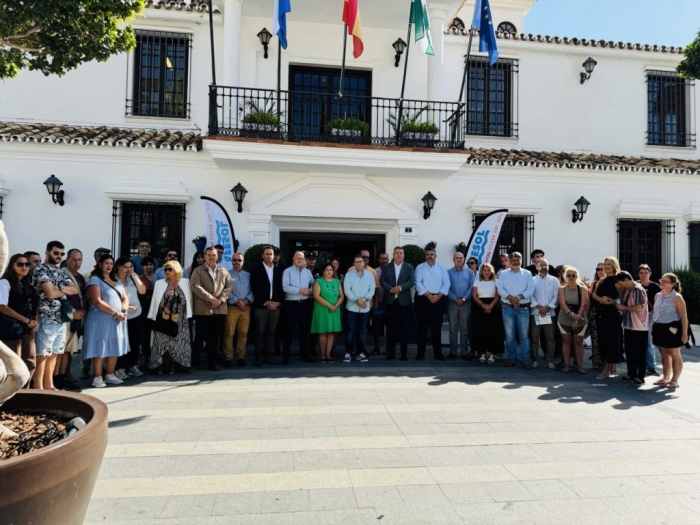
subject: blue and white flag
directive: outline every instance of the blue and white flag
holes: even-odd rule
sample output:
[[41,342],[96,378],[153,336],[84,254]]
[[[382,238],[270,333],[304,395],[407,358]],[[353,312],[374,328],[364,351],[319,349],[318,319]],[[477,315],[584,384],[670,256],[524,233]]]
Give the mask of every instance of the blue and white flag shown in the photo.
[[229,215],[220,203],[210,197],[202,196],[201,199],[203,204],[205,217],[207,243],[207,247],[219,244],[224,247],[224,252],[220,266],[228,270],[232,270],[232,256],[237,249],[238,245]]
[[272,24],[273,30],[272,32],[278,36],[282,48],[287,49],[287,31],[286,14],[291,12],[291,0],[274,0],[273,22]]
[[492,66],[497,61],[499,54],[497,42],[489,0],[476,0],[474,16],[472,27],[479,29],[479,52],[488,52],[489,60],[489,66]]
[[482,219],[482,220],[474,230],[468,244],[466,258],[473,257],[478,260],[478,269],[484,263],[490,262],[498,245],[498,239],[504,222],[508,212],[508,209],[500,209],[492,212]]

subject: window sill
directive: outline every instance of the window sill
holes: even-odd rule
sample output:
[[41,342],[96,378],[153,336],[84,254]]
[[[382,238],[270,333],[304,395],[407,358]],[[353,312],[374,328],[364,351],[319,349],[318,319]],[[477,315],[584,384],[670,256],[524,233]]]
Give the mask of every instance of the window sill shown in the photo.
[[465,143],[469,144],[475,142],[484,142],[489,143],[508,142],[516,143],[520,140],[518,136],[507,136],[489,135],[467,134],[465,137]]
[[697,149],[697,146],[681,146],[661,145],[657,145],[645,144],[645,151],[654,152],[664,152],[677,154],[686,151],[690,154],[694,153]]
[[173,125],[192,126],[192,118],[176,118],[156,116],[145,116],[125,115],[125,122],[128,122],[136,124],[142,124],[150,126],[168,127]]

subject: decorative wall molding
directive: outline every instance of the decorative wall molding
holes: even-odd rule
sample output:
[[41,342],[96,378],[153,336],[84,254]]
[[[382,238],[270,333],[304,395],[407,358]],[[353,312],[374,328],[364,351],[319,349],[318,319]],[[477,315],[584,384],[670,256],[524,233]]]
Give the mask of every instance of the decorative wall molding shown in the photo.
[[193,198],[182,183],[160,183],[156,184],[139,181],[126,181],[122,183],[108,188],[105,192],[108,198],[117,201],[146,201],[165,202],[186,203]]
[[478,194],[471,202],[467,208],[469,213],[487,213],[497,209],[505,208],[508,209],[510,214],[525,215],[534,215],[540,212],[543,207],[540,203],[520,195],[498,194]]
[[664,200],[656,199],[621,199],[619,203],[614,207],[612,213],[615,218],[635,218],[664,219],[668,220],[681,218],[682,213],[679,209]]

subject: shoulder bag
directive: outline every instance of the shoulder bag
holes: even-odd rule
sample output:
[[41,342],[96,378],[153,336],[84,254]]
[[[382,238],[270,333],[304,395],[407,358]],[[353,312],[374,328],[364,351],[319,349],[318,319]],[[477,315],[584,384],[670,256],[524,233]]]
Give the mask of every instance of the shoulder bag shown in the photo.
[[179,314],[175,313],[179,304],[179,298],[173,296],[165,301],[162,308],[160,309],[151,329],[173,338],[177,336],[179,329],[178,324]]

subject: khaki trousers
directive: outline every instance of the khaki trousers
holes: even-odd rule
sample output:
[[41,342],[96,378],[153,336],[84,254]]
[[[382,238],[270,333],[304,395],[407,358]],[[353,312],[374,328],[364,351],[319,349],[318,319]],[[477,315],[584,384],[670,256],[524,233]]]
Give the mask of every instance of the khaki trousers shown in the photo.
[[234,358],[233,353],[233,339],[234,333],[238,333],[237,338],[236,359],[244,359],[245,357],[248,331],[250,323],[250,318],[251,308],[242,310],[236,306],[228,305],[227,319],[224,334],[224,356],[226,360],[231,360]]

